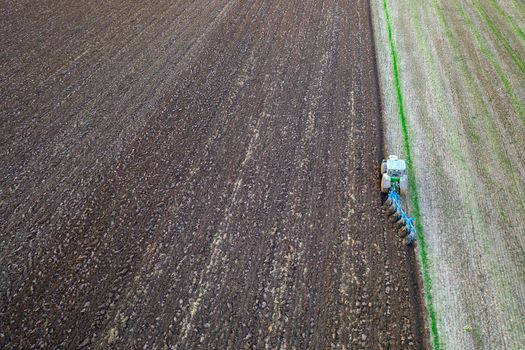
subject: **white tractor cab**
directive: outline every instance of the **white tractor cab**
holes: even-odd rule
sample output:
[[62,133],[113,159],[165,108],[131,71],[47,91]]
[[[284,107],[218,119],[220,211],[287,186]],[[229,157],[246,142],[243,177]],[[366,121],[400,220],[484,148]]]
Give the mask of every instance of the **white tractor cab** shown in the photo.
[[388,193],[392,189],[398,189],[401,195],[405,196],[408,189],[408,181],[407,168],[405,160],[400,159],[394,155],[389,155],[388,159],[382,161],[381,166],[381,172],[382,176],[381,185],[381,191],[384,193]]

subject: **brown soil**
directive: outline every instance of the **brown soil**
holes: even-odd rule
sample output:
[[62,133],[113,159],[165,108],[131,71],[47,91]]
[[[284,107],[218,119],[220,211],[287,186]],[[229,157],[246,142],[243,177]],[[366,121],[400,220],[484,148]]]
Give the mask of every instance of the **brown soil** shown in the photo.
[[383,154],[380,108],[368,2],[326,1],[155,1],[71,1],[13,2],[2,8],[1,113],[0,173],[1,189],[0,216],[0,346],[6,348],[255,348],[269,347],[322,348],[425,348],[428,343],[414,252],[404,246],[382,211],[377,169]]

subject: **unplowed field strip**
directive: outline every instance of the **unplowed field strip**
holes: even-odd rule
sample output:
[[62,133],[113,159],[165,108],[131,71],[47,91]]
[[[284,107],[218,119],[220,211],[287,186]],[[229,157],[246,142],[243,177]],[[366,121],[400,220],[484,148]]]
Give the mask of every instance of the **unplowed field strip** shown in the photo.
[[0,188],[0,346],[8,348],[247,348],[277,347],[316,348],[424,348],[427,343],[419,276],[412,250],[405,248],[380,207],[382,201],[378,186],[378,165],[383,156],[382,125],[368,1],[201,1],[88,1],[53,1],[8,3],[0,10],[2,57],[0,64],[1,93]]

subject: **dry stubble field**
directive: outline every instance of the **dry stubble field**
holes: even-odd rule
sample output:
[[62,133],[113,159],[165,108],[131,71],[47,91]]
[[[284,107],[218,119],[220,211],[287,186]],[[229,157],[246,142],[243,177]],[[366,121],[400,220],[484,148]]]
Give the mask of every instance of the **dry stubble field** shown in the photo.
[[477,0],[473,1],[393,1],[373,0],[372,4],[375,36],[383,101],[387,151],[410,156],[412,163],[412,175],[416,180],[409,206],[419,221],[424,241],[419,243],[435,347],[455,349],[520,349],[525,343],[525,60],[525,4],[520,1]]

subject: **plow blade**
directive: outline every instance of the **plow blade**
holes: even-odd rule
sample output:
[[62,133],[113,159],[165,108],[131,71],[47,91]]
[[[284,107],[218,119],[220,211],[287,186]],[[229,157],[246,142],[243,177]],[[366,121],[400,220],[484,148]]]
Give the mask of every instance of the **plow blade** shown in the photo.
[[403,209],[400,194],[394,189],[389,192],[389,193],[385,203],[387,214],[389,216],[389,220],[393,223],[395,223],[399,230],[398,231],[401,237],[405,237],[404,240],[405,244],[410,245],[414,242],[416,235],[416,231],[414,223],[414,218],[409,217]]

